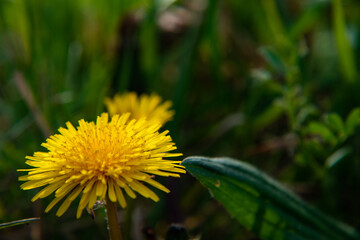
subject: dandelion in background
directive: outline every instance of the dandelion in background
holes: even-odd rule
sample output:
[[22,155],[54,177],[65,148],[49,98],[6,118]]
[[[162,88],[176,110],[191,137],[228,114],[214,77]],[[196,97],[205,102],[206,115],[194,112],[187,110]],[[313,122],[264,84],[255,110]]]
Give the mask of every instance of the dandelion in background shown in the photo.
[[28,175],[21,176],[19,180],[28,182],[21,185],[22,189],[27,190],[46,186],[33,197],[32,201],[43,198],[55,193],[55,197],[45,210],[46,213],[53,208],[59,201],[63,200],[55,215],[60,216],[69,208],[71,204],[82,192],[77,212],[78,219],[86,207],[92,209],[97,200],[108,199],[112,202],[118,202],[123,207],[127,206],[123,192],[132,198],[136,197],[136,193],[155,201],[159,200],[158,196],[143,183],[145,183],[168,193],[168,189],[153,179],[151,175],[179,177],[179,173],[185,173],[183,167],[179,165],[180,161],[172,161],[164,158],[181,156],[181,153],[168,153],[176,148],[167,131],[159,133],[160,124],[149,124],[144,118],[137,120],[129,120],[130,114],[114,115],[110,122],[108,114],[104,113],[97,118],[96,123],[80,120],[77,129],[70,122],[66,123],[67,128],[59,128],[60,134],[56,134],[48,138],[42,146],[49,150],[45,152],[35,152],[33,156],[27,156],[26,163],[34,168],[18,170],[28,172]]
[[169,109],[172,105],[171,101],[162,102],[162,98],[156,94],[146,95],[144,94],[139,97],[135,92],[131,92],[120,95],[116,94],[113,99],[109,98],[105,98],[105,104],[111,116],[116,114],[131,113],[130,118],[133,119],[139,119],[144,117],[151,123],[159,123],[163,125],[170,120],[171,120],[174,114],[174,111]]

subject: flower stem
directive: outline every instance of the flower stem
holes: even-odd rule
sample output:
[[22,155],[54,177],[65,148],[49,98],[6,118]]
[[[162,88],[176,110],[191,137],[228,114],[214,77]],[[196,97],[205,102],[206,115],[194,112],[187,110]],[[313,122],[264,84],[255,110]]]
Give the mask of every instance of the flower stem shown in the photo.
[[106,198],[106,202],[107,218],[108,232],[109,230],[110,238],[112,240],[122,240],[121,232],[119,223],[118,222],[117,211],[116,207],[116,203],[112,202],[107,196]]

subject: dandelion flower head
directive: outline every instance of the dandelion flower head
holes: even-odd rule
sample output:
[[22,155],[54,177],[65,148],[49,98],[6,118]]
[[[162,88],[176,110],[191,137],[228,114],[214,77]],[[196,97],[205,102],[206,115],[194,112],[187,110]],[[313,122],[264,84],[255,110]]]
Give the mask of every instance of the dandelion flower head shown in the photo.
[[106,198],[113,202],[118,201],[122,207],[126,207],[124,192],[131,198],[135,198],[137,193],[158,202],[158,196],[143,183],[145,183],[166,192],[170,191],[155,180],[153,175],[179,177],[179,173],[185,173],[185,169],[178,165],[179,161],[168,160],[163,158],[180,156],[180,153],[168,153],[176,148],[167,131],[159,133],[160,124],[148,124],[145,119],[135,120],[129,120],[129,114],[114,115],[110,122],[107,112],[97,118],[96,123],[80,120],[77,129],[70,122],[66,123],[67,128],[59,128],[59,133],[49,137],[42,146],[47,148],[48,152],[35,152],[33,156],[27,156],[26,163],[34,168],[18,170],[27,172],[29,174],[19,177],[19,181],[28,181],[20,185],[22,189],[27,190],[46,186],[33,197],[32,201],[49,196],[54,193],[55,197],[47,207],[44,212],[51,210],[59,201],[63,200],[55,215],[61,216],[69,207],[72,202],[81,194],[76,217],[79,218],[86,207],[92,209],[97,200],[102,200]]
[[113,99],[109,98],[105,98],[105,104],[111,116],[116,114],[131,113],[130,119],[139,119],[143,117],[147,118],[150,123],[159,123],[163,125],[170,120],[171,120],[175,112],[169,109],[172,105],[171,101],[162,102],[162,98],[158,95],[153,93],[154,94],[148,95],[144,94],[139,97],[135,92],[130,92],[120,95],[116,94]]

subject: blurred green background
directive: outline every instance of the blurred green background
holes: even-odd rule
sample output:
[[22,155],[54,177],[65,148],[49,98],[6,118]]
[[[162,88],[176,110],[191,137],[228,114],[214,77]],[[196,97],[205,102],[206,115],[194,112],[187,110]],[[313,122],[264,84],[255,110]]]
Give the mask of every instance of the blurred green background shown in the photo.
[[[360,57],[360,2],[355,0],[188,0],[181,1],[162,0],[52,0],[0,0],[0,223],[31,217],[42,217],[40,222],[0,230],[0,239],[108,239],[103,210],[97,210],[94,220],[87,213],[79,220],[75,219],[76,203],[60,218],[55,216],[55,210],[45,215],[43,209],[51,200],[52,196],[34,203],[30,200],[38,190],[21,191],[16,168],[26,168],[25,156],[44,149],[39,145],[68,120],[76,126],[79,119],[95,120],[97,115],[105,111],[104,98],[120,92],[158,93],[165,99],[172,100],[176,116],[163,128],[168,129],[179,149],[184,155],[229,156],[251,163],[283,183],[305,200],[329,215],[359,229],[360,225],[360,108],[360,81],[358,68]],[[151,239],[153,231],[158,238],[163,238],[170,223],[182,223],[193,237],[199,236],[203,239],[257,239],[239,224],[211,197],[207,190],[187,174],[178,179],[161,179],[172,192],[167,195],[159,193],[162,200],[157,203],[139,198],[126,209],[120,211],[125,239]]]

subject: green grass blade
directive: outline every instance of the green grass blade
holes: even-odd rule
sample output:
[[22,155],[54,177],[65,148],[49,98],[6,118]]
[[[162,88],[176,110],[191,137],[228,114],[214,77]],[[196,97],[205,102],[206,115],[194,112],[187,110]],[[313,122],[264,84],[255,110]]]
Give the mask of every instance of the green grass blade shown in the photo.
[[340,63],[344,76],[348,82],[353,82],[357,79],[357,74],[355,62],[355,58],[353,53],[354,51],[350,45],[349,41],[346,35],[346,26],[344,14],[343,10],[342,1],[340,0],[332,0],[333,18],[333,24],[335,35],[339,58]]
[[207,187],[215,198],[222,203],[227,210],[243,225],[263,239],[340,239],[360,239],[358,234],[351,228],[324,215],[301,200],[292,193],[270,177],[249,164],[228,158],[188,157],[182,163],[190,173],[198,179],[201,183]]
[[303,37],[305,33],[314,27],[314,26],[324,14],[330,2],[326,1],[320,1],[322,2],[317,2],[313,3],[310,7],[304,10],[298,18],[295,23],[291,28],[289,32],[290,38],[292,39],[296,39],[300,37]]
[[157,71],[159,66],[158,45],[157,46],[158,40],[158,32],[156,24],[156,4],[154,0],[151,3],[151,7],[148,9],[146,18],[142,25],[139,38],[140,40],[141,55],[141,59],[140,59],[143,71],[146,75],[147,83],[151,91],[158,92],[161,85],[159,76],[157,75]]
[[5,223],[1,223],[0,225],[0,229],[6,228],[8,227],[12,227],[17,225],[26,224],[33,221],[40,220],[40,218],[29,218],[27,219],[18,220],[14,221]]
[[278,11],[276,1],[272,0],[262,0],[262,2],[266,15],[268,22],[268,24],[272,32],[275,41],[277,41],[281,42],[285,39],[280,39],[285,37],[286,33],[286,31],[281,18]]

